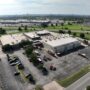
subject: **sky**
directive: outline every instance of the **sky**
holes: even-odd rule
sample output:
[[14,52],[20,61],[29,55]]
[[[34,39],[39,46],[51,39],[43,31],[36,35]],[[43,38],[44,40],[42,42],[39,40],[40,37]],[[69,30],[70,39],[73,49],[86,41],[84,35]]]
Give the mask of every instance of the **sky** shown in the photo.
[[81,15],[90,15],[90,0],[0,0],[0,15],[16,15],[21,14],[19,15],[24,14],[70,14],[74,15],[72,14],[78,15],[76,14]]

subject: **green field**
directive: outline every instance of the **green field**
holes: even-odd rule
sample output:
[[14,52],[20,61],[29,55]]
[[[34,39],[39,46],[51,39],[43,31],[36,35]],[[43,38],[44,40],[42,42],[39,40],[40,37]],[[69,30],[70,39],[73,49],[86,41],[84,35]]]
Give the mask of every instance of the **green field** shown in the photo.
[[[25,32],[29,32],[39,30],[44,30],[44,29],[52,31],[55,30],[53,31],[63,30],[61,29],[66,30],[71,30],[71,31],[75,30],[78,31],[76,30],[83,31],[83,30],[86,31],[84,30],[89,31],[90,30],[90,26],[86,26],[78,24],[74,24],[70,25],[66,25],[60,26],[62,25],[54,26],[49,26],[45,28],[44,28],[40,26],[34,26],[28,27],[28,30],[24,30],[24,27],[22,27],[22,31],[18,31],[18,27],[13,26],[9,26],[3,27],[2,28],[6,30],[8,34],[12,34]],[[90,40],[90,32],[89,34],[85,33],[85,38],[88,40]],[[75,35],[79,37],[81,35],[79,34],[81,33],[77,32],[76,31],[77,35]]]
[[90,30],[90,26],[86,26],[77,24],[72,24],[74,25],[64,25],[64,28],[66,28],[66,27],[70,30]]
[[78,72],[68,77],[63,80],[57,80],[58,83],[64,87],[67,87],[72,84],[77,80],[79,79],[90,71],[90,66],[88,66],[82,69]]
[[[90,33],[85,33],[85,39],[90,40]],[[74,32],[76,33],[76,37],[80,37],[80,32]],[[72,32],[72,34],[73,34],[73,33]]]
[[[40,29],[39,30],[45,29],[52,30],[57,30],[69,28],[67,29],[72,30],[90,30],[90,26],[86,26],[77,24],[71,24],[73,25],[68,25],[60,26],[62,25],[54,26],[49,26],[45,28],[38,26],[36,26],[28,27],[28,30],[38,29],[36,30]],[[1,27],[7,30],[18,30],[18,27],[12,26],[8,26],[4,27]]]

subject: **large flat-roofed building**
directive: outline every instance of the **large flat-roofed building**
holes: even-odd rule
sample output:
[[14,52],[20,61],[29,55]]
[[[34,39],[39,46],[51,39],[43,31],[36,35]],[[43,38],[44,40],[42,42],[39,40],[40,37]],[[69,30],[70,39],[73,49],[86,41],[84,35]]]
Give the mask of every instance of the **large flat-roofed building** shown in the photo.
[[43,31],[38,31],[26,33],[23,34],[29,39],[34,40],[40,40],[43,36],[50,35],[50,32],[47,30],[41,30]]
[[36,32],[31,32],[29,33],[24,33],[24,35],[28,38],[26,39],[36,40],[40,40],[41,39],[40,36],[37,35]]
[[23,40],[26,40],[26,37],[22,34],[14,34],[12,35],[4,35],[0,37],[1,44],[4,45],[8,44],[13,45],[15,45],[19,43]]
[[58,53],[62,53],[75,48],[79,47],[81,44],[79,41],[80,40],[78,40],[75,38],[74,38],[67,34],[60,34],[52,32],[50,32],[50,35],[44,36],[42,38],[42,42],[45,48],[50,51]]
[[36,46],[34,47],[39,46],[43,47],[43,44],[41,42],[41,37],[39,35],[38,36],[36,32],[32,32],[28,33],[24,33],[24,37],[25,35],[27,39],[33,42],[33,46]]
[[46,30],[42,30],[42,31],[35,32],[37,33],[37,35],[41,36],[50,35],[50,32]]
[[54,52],[61,53],[62,53],[75,48],[80,46],[80,43],[77,39],[70,37],[66,38],[56,39],[51,40],[47,40],[43,42],[46,49],[47,49]]
[[50,32],[47,30],[44,30],[35,32],[28,33],[24,33],[25,36],[29,39],[33,40],[34,43],[34,41],[38,41],[42,42],[45,48],[46,49],[50,51],[52,51],[56,53],[62,53],[75,48],[79,47],[81,44],[79,41],[80,40],[78,40],[75,38],[74,38],[67,34],[60,34],[52,32]]

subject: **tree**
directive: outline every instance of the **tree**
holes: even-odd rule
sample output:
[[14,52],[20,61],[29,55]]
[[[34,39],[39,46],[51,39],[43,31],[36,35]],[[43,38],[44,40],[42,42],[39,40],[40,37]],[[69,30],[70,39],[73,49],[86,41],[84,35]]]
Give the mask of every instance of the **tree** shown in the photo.
[[26,32],[28,29],[27,25],[26,24],[24,28]]
[[68,25],[72,25],[72,23],[70,22],[68,22]]
[[5,52],[9,52],[13,50],[13,47],[11,45],[7,44],[3,46],[2,45],[2,50]]
[[63,30],[64,23],[61,23],[62,28]]
[[90,90],[90,86],[88,86],[86,90]]
[[81,27],[81,30],[83,30],[83,27]]
[[22,40],[19,44],[20,47],[23,47],[28,45],[32,46],[32,42],[28,40]]
[[74,31],[73,36],[76,36],[78,34],[75,32]]
[[58,26],[58,23],[56,23],[56,26]]
[[71,30],[68,30],[68,34],[71,34],[72,33]]
[[51,24],[52,27],[54,27],[54,24]]
[[64,34],[65,34],[65,31],[63,30],[59,30],[59,33]]
[[35,87],[35,90],[43,90],[42,86],[38,85]]
[[0,34],[6,34],[6,30],[2,28],[0,28]]
[[19,26],[18,31],[20,31],[21,33],[22,29],[21,26],[20,28]]
[[66,30],[68,30],[68,27],[65,27]]
[[27,56],[30,56],[31,55],[33,51],[33,47],[31,46],[28,47],[28,49],[27,47],[25,51]]
[[48,27],[48,23],[43,23],[40,25],[44,28]]
[[80,36],[81,38],[85,38],[85,34],[84,33],[80,33]]
[[39,65],[37,58],[37,55],[34,53],[32,53],[31,56],[31,60],[34,65],[37,66]]
[[64,23],[61,23],[61,26],[64,26]]

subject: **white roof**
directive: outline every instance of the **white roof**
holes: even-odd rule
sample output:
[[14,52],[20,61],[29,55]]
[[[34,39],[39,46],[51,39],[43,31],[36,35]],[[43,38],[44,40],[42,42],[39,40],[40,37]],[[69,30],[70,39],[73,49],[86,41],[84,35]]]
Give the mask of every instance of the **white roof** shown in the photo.
[[34,32],[30,32],[32,33],[24,33],[25,35],[31,38],[33,38],[40,37]]
[[22,40],[26,40],[26,37],[24,35],[20,34],[14,34],[12,35],[4,35],[0,37],[0,39],[2,43],[2,45],[4,45],[8,44],[13,45],[18,43]]
[[46,30],[41,30],[43,31],[38,31],[37,34],[46,34],[50,33],[50,32]]
[[61,46],[67,44],[78,41],[76,38],[69,37],[67,38],[62,38],[54,40],[50,40],[52,41],[48,40],[45,42],[44,40],[44,42],[53,47]]

